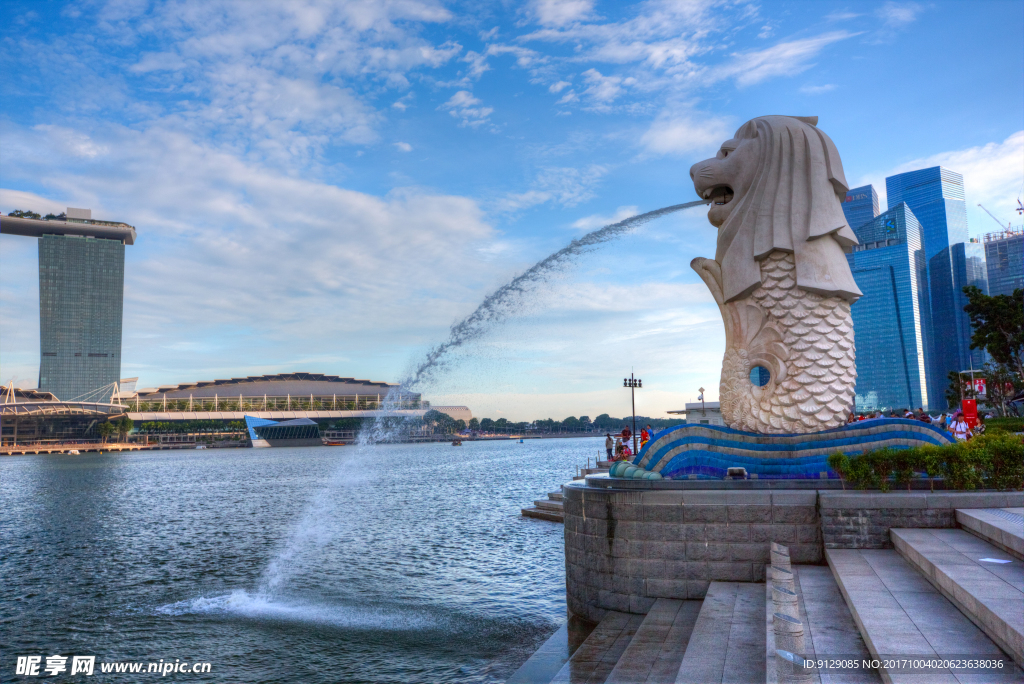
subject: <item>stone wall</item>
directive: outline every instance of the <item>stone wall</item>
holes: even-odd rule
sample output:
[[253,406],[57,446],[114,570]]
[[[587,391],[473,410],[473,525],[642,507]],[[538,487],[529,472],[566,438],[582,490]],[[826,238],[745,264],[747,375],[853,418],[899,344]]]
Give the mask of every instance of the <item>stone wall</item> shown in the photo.
[[1000,508],[1024,505],[1024,494],[1017,492],[914,492],[892,491],[887,493],[819,491],[819,497],[823,544],[828,549],[855,548],[893,548],[889,533],[890,528],[956,528],[955,508]]
[[579,482],[564,486],[566,582],[568,607],[573,613],[590,620],[599,621],[607,610],[645,614],[657,598],[703,599],[711,581],[764,582],[771,540],[788,545],[795,563],[821,563],[824,548],[886,548],[889,527],[955,527],[955,508],[1024,506],[1024,493],[926,493],[892,492],[888,494],[823,490],[631,490],[611,488],[605,480],[599,488]]
[[645,613],[657,598],[703,599],[711,580],[763,582],[771,540],[789,545],[794,562],[813,563],[821,561],[822,553],[816,491],[624,491],[575,485],[564,486],[566,575],[568,608],[574,613],[598,621],[606,610]]

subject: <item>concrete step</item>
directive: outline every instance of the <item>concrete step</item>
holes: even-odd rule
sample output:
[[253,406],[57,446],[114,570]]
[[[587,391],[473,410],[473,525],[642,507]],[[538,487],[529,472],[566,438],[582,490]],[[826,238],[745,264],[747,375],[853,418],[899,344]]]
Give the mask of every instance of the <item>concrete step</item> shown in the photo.
[[535,507],[544,510],[550,510],[562,513],[564,510],[563,502],[547,499],[543,499],[534,501]]
[[549,684],[603,684],[632,639],[645,616],[609,611],[571,657],[551,680]]
[[562,501],[563,499],[563,494],[561,490],[554,492],[550,492],[547,497],[551,500]]
[[703,601],[658,599],[651,608],[607,679],[605,684],[662,684],[675,681],[688,643]]
[[[952,529],[891,529],[890,534],[896,551],[921,573],[934,587],[1020,665],[1024,667],[1024,564],[995,546],[962,530]],[[985,562],[981,559],[1010,561],[1006,563]]]
[[521,515],[524,517],[529,517],[553,522],[564,523],[564,514],[558,511],[544,510],[539,508],[531,507],[521,509]]
[[[817,655],[832,657],[842,655],[846,658],[864,659],[870,656],[849,609],[845,604],[835,580],[826,566],[794,565],[792,567],[800,611],[800,618],[804,625],[807,651],[799,655],[812,659]],[[766,673],[765,684],[776,684],[779,680],[776,658],[773,617],[774,611],[770,580],[766,585]],[[818,684],[841,682],[845,684],[877,684],[882,682],[877,670],[862,670],[855,672],[811,674],[811,682]],[[765,576],[771,577],[770,567]]]
[[[979,629],[894,550],[854,549],[826,549],[825,554],[833,575],[871,656],[883,661],[879,672],[886,683],[940,684],[1020,682],[1023,672]],[[937,669],[922,673],[910,673],[891,666],[892,658],[909,656],[915,659],[942,659],[949,656],[961,658],[1005,659],[1006,665],[1002,670],[970,673]]]
[[571,616],[508,680],[504,684],[535,684],[549,682],[558,672],[592,631],[595,625]]
[[991,509],[956,509],[956,523],[974,535],[991,543],[1019,559],[1024,560],[1024,508],[995,508]]
[[[584,477],[589,475],[600,474],[605,474],[610,472],[610,468],[580,468],[580,475]],[[578,477],[573,479],[579,479]]]
[[763,584],[731,582],[711,582],[685,651],[675,682],[679,684],[696,684],[721,683],[740,684],[753,683],[762,684],[765,680],[765,588]]

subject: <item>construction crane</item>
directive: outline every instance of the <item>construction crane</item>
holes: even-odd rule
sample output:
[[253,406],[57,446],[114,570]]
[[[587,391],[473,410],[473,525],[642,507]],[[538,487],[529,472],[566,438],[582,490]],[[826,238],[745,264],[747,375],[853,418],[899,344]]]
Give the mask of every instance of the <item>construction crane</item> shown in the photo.
[[1012,229],[1012,225],[1008,222],[1006,227],[1002,226],[1002,224],[1000,220],[992,214],[989,210],[985,208],[981,203],[976,204],[981,208],[995,221],[999,224],[1001,229],[1008,230]]

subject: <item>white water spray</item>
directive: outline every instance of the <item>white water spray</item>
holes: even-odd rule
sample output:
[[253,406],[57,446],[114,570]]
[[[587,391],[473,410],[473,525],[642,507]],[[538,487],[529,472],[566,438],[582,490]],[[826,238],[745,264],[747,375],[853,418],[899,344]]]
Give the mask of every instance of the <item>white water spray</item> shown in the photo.
[[[448,339],[432,348],[406,379],[390,391],[378,408],[377,418],[359,433],[357,453],[374,444],[395,441],[402,433],[409,416],[402,409],[406,395],[411,389],[433,380],[438,372],[445,367],[452,351],[482,336],[490,328],[518,312],[535,285],[544,281],[578,257],[601,244],[622,236],[649,221],[683,209],[708,204],[711,200],[700,200],[667,207],[634,216],[591,232],[573,241],[567,246],[543,259],[486,297],[472,313],[451,327]],[[260,580],[257,595],[261,601],[270,600],[296,571],[298,556],[312,544],[321,545],[331,541],[322,520],[331,515],[331,497],[341,484],[351,484],[351,471],[339,464],[329,480],[312,499],[302,517],[276,556],[272,559]]]

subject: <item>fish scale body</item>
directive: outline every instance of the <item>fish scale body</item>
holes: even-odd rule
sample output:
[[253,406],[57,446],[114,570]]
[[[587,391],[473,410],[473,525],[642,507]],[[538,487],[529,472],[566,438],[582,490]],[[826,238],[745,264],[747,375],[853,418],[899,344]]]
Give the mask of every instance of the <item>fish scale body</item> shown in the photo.
[[[849,303],[840,297],[827,297],[806,291],[796,285],[794,257],[790,252],[775,251],[760,262],[762,283],[748,298],[722,305],[727,321],[727,347],[723,363],[720,388],[720,404],[725,424],[740,430],[772,434],[812,432],[842,426],[853,404],[856,378],[854,335]],[[770,371],[770,381],[763,387],[756,386],[750,379],[751,369],[758,364]],[[730,315],[732,319],[732,335],[728,329]]]

